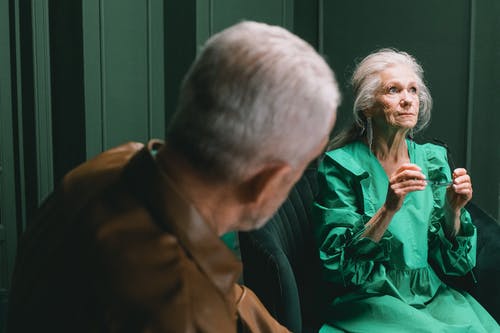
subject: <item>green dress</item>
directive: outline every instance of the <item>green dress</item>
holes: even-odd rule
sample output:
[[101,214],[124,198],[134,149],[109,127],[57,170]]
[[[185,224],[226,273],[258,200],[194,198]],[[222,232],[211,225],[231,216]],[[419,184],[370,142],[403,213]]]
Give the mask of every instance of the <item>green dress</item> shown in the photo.
[[[320,332],[399,332],[500,332],[500,326],[475,299],[467,293],[450,288],[440,280],[431,265],[445,274],[457,276],[464,275],[474,267],[476,252],[476,230],[466,209],[461,212],[461,233],[451,242],[446,238],[443,231],[445,198],[446,188],[428,185],[425,190],[409,193],[405,198],[402,208],[396,213],[381,240],[377,243],[367,238],[361,237],[365,224],[385,202],[388,185],[388,177],[377,159],[363,143],[356,141],[338,149],[326,153],[319,167],[319,196],[314,206],[315,230],[326,279],[336,287],[345,290],[343,294],[332,299],[326,313],[327,321]],[[444,148],[433,144],[420,145],[408,140],[408,151],[411,162],[420,166],[427,179],[441,181],[450,181],[451,174]]]

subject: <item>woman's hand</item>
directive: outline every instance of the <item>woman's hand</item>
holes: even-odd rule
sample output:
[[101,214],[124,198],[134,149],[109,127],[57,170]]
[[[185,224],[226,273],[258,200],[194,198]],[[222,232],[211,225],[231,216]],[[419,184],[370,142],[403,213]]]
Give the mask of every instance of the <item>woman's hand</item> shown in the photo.
[[410,163],[405,163],[400,166],[391,176],[389,179],[389,185],[385,205],[385,207],[388,211],[397,212],[401,207],[405,197],[409,192],[424,190],[426,186],[425,176],[421,171],[421,169],[418,165]]
[[367,237],[371,239],[375,242],[379,241],[383,235],[391,221],[394,215],[401,207],[405,197],[410,192],[424,190],[426,186],[425,175],[421,172],[421,168],[414,164],[408,163],[402,165],[393,173],[389,179],[388,189],[385,203],[367,223],[367,227],[362,237]]
[[462,168],[458,168],[453,171],[453,184],[447,188],[447,201],[450,210],[456,214],[459,214],[461,209],[471,200],[472,196],[472,185],[470,177],[467,173],[466,169]]

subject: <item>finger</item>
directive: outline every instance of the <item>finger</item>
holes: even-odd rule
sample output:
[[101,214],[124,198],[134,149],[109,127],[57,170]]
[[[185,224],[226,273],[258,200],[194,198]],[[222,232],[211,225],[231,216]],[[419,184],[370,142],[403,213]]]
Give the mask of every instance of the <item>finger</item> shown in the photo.
[[397,188],[393,189],[393,192],[397,195],[399,196],[403,196],[411,192],[420,191],[424,190],[426,186],[422,186],[418,185],[420,186],[410,186],[399,188]]
[[452,188],[455,193],[460,194],[472,193],[472,188],[469,183],[464,183],[466,184],[461,184],[457,185],[457,184],[452,185]]
[[420,171],[416,170],[404,170],[403,172],[397,173],[391,177],[391,181],[394,182],[400,182],[408,180],[425,180],[426,176]]
[[395,193],[407,193],[413,191],[423,190],[426,188],[427,184],[425,181],[421,180],[406,180],[408,181],[399,182],[392,184],[391,187]]
[[453,172],[453,176],[454,178],[467,174],[467,170],[463,168],[456,168]]
[[455,178],[454,177],[453,183],[458,185],[459,184],[463,184],[465,183],[470,184],[471,182],[470,176],[468,174],[464,174],[466,175],[459,176]]

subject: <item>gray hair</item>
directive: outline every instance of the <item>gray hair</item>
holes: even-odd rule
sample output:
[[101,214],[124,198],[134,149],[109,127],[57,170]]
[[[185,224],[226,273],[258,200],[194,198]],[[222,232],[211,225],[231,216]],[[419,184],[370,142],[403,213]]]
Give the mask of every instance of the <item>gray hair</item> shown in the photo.
[[413,133],[417,133],[428,125],[430,121],[432,105],[432,98],[428,89],[424,82],[423,69],[416,59],[407,53],[389,48],[383,48],[365,57],[356,67],[352,76],[351,83],[354,89],[355,99],[353,107],[353,115],[354,123],[351,129],[343,132],[333,139],[329,146],[329,150],[343,145],[359,137],[365,126],[366,120],[363,111],[373,107],[375,103],[375,96],[377,91],[381,86],[380,72],[394,65],[402,65],[406,66],[414,72],[417,77],[418,92],[419,100],[419,111],[417,123],[413,129]]
[[286,162],[293,167],[302,162],[330,131],[330,122],[339,103],[340,95],[333,73],[321,56],[306,42],[282,28],[254,22],[242,22],[215,35],[209,39],[183,81],[178,108],[169,126],[167,140],[175,149],[184,155],[193,166],[209,177],[221,179],[238,179],[244,176],[249,169],[265,162],[274,161]]

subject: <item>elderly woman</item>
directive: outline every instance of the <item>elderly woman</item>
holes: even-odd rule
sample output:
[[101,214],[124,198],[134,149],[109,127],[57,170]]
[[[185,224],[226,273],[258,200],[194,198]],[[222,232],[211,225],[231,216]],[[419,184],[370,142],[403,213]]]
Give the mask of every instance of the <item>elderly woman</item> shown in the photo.
[[472,197],[471,179],[464,168],[450,170],[445,147],[430,144],[418,145],[412,139],[413,133],[425,127],[429,121],[432,99],[423,81],[423,70],[413,57],[406,53],[390,49],[383,49],[368,56],[357,65],[352,80],[355,94],[353,127],[332,140],[331,150],[325,153],[319,168],[320,193],[315,204],[316,232],[326,279],[343,292],[332,300],[326,313],[327,323],[322,327],[321,332],[485,332],[500,332],[498,324],[477,301],[465,292],[453,289],[441,281],[436,272],[454,276],[465,275],[475,266],[476,230],[464,206]]

